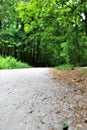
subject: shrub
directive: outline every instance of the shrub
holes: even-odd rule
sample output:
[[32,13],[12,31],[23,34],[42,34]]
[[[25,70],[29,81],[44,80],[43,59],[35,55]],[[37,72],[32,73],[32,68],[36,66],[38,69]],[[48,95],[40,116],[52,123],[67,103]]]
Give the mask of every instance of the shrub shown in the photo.
[[61,69],[65,69],[68,70],[66,69],[70,70],[68,69],[73,70],[74,68],[75,67],[71,64],[62,64],[64,65],[57,66],[54,68]]
[[0,56],[0,69],[10,69],[23,68],[28,68],[32,66],[27,65],[29,64],[23,63],[20,61],[18,61],[14,58],[10,56],[3,58],[5,57]]

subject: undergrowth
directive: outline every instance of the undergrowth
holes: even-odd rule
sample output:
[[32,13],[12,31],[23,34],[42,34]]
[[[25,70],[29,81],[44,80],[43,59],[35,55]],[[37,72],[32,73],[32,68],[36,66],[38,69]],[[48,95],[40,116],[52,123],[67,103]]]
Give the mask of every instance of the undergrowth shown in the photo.
[[54,67],[57,69],[62,69],[69,70],[73,70],[74,68],[75,67],[71,64],[64,64],[62,65]]
[[23,63],[20,61],[18,61],[14,58],[10,56],[3,58],[5,57],[0,56],[0,69],[11,69],[24,68],[28,68],[32,66],[27,65],[29,64]]

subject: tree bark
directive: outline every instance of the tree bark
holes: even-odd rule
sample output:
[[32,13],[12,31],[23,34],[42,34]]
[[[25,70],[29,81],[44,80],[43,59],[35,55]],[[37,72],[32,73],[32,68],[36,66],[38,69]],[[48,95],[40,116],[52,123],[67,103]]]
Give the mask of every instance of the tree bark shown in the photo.
[[87,11],[85,11],[84,14],[85,14],[85,18],[84,23],[85,21],[85,27],[86,37],[87,35]]
[[36,57],[36,66],[39,66],[40,62],[40,38],[38,38],[36,51],[37,52]]

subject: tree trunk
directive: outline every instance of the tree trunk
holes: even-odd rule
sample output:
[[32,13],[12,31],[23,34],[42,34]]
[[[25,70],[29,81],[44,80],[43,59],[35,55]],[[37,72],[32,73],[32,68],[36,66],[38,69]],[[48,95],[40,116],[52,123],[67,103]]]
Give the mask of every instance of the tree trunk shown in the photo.
[[85,25],[85,29],[86,35],[87,37],[87,11],[85,11],[84,15],[85,13],[85,21],[84,19]]
[[15,44],[14,47],[14,57],[17,58],[17,48]]
[[80,49],[78,37],[78,25],[76,25],[75,29],[76,35],[76,39],[75,37],[76,41],[76,45],[77,53],[78,53],[76,57],[77,60],[80,65],[81,58],[80,53]]
[[36,57],[36,66],[41,66],[39,65],[40,63],[40,38],[38,38],[36,51],[37,52]]
[[0,18],[0,30],[2,27],[2,20]]

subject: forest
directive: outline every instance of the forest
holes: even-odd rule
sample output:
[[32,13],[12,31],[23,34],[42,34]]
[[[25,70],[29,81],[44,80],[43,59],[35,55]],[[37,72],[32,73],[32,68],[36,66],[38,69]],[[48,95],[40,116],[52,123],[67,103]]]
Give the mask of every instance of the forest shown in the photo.
[[37,67],[51,67],[69,64],[69,65],[78,66],[87,66],[87,1],[85,0],[0,0],[0,56],[5,57],[10,56],[22,62],[24,62],[32,66]]

